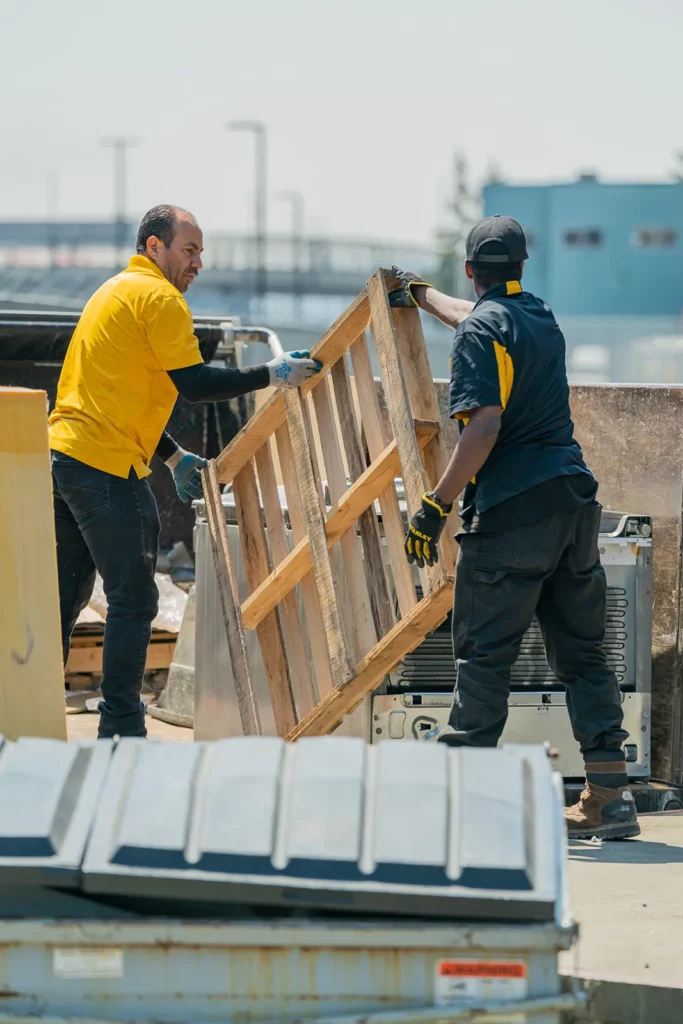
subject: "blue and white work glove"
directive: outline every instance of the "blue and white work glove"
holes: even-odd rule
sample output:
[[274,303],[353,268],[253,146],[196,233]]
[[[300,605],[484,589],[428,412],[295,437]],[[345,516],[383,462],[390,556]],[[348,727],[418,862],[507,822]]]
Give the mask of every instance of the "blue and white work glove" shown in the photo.
[[196,499],[203,499],[201,472],[208,464],[206,460],[179,448],[176,452],[166,460],[166,464],[172,472],[178,496],[183,503]]
[[269,370],[271,386],[277,387],[296,388],[300,386],[309,378],[320,372],[323,366],[322,362],[311,358],[309,351],[293,351],[277,356],[266,364]]

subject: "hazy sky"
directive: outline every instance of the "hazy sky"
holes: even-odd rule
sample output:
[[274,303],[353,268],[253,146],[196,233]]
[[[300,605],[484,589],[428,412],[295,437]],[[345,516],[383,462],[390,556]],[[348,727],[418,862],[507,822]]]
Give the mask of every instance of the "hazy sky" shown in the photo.
[[278,190],[295,188],[306,194],[308,230],[429,241],[438,219],[454,149],[464,149],[477,179],[494,162],[509,181],[567,179],[586,167],[612,179],[666,179],[672,167],[674,150],[683,149],[683,0],[309,0],[24,0],[0,0],[0,90],[0,218],[42,217],[46,207],[46,180],[50,170],[59,173],[59,208],[62,216],[107,217],[112,209],[111,153],[99,146],[100,137],[124,132],[140,139],[129,163],[130,208],[136,215],[158,202],[174,202],[194,211],[206,229],[250,227],[252,163],[248,137],[224,133],[224,122],[237,118],[261,119],[269,125],[270,226],[287,228],[287,209],[272,198]]

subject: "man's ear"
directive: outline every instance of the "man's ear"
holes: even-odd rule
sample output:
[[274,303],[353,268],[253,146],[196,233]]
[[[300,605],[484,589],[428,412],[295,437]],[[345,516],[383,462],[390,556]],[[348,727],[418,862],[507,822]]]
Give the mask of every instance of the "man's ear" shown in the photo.
[[147,241],[146,250],[147,257],[153,258],[157,256],[163,244],[157,236],[150,236]]
[[472,268],[470,262],[466,260],[465,263],[465,269],[466,275],[468,279],[473,280],[473,275]]

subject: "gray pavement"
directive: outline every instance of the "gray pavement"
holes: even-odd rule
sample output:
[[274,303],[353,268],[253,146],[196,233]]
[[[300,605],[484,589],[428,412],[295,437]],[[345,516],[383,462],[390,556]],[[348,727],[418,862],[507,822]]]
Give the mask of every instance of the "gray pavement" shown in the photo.
[[[579,977],[590,983],[596,981],[611,983],[603,989],[624,1004],[623,1015],[612,1019],[649,1022],[655,1019],[656,1007],[651,1004],[652,992],[662,1000],[680,997],[683,1008],[683,811],[640,816],[642,835],[637,839],[619,842],[604,842],[598,846],[588,841],[572,842],[569,850],[571,900],[581,933],[576,947],[561,956],[561,972]],[[657,1017],[660,1024],[672,1019],[666,1011]],[[663,990],[677,990],[667,996]]]

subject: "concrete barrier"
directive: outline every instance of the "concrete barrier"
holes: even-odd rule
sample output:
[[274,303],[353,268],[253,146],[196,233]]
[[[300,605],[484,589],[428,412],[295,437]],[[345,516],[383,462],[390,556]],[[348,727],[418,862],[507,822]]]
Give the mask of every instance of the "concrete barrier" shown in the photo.
[[9,739],[30,736],[66,739],[66,726],[54,521],[47,425],[47,401],[45,392],[18,388],[0,387],[0,601],[0,733]]

